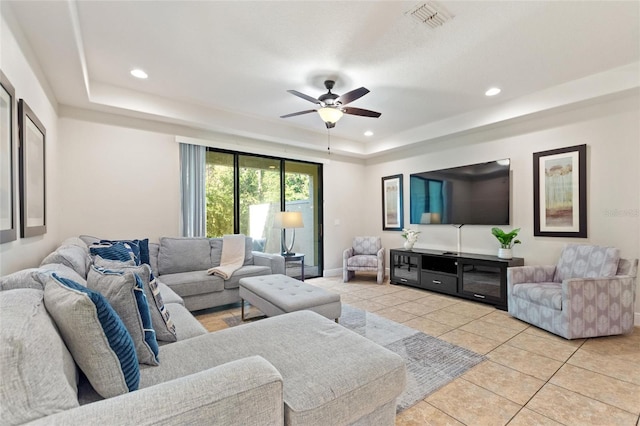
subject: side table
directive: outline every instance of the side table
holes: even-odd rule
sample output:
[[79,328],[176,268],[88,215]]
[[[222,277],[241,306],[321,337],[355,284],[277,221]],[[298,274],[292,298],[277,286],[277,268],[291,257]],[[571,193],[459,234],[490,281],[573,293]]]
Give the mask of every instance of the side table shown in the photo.
[[279,254],[284,258],[285,266],[285,275],[286,273],[286,267],[287,263],[294,262],[299,262],[301,266],[301,274],[300,281],[304,281],[305,277],[304,266],[304,259],[305,255],[301,253],[294,253],[289,255]]

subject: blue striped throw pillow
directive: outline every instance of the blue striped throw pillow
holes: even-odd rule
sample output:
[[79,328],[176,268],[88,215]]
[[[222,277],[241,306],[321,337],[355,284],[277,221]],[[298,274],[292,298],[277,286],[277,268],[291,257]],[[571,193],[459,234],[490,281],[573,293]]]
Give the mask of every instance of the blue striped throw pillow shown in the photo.
[[[102,295],[73,281],[59,276],[54,273],[50,275],[54,282],[47,282],[45,286],[45,306],[55,321],[76,362],[85,374],[96,391],[102,396],[106,398],[138,389],[140,378],[138,361],[133,340],[120,318]],[[114,377],[121,376],[108,371],[113,365],[110,361],[113,353],[115,354],[127,389],[123,389]],[[91,324],[91,319],[97,317],[99,323]],[[102,346],[106,338],[108,348]],[[105,357],[96,357],[101,353]]]
[[121,242],[117,242],[113,244],[110,243],[93,245],[89,247],[90,253],[93,256],[99,255],[101,258],[111,260],[126,262],[132,260],[136,261],[136,257],[134,251],[128,243]]

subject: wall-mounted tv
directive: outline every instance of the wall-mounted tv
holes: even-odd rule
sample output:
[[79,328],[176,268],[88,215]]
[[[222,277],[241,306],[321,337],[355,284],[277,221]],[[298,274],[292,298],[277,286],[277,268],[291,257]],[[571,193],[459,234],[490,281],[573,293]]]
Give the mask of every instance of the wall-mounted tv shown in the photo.
[[495,225],[508,225],[510,221],[509,211],[510,203],[510,159],[503,159],[495,161],[414,174],[410,174],[410,224],[417,224]]

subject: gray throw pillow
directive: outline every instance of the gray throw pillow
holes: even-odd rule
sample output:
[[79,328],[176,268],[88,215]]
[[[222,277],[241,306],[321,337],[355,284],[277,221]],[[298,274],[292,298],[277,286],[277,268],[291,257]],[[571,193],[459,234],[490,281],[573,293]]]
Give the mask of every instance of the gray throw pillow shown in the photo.
[[103,296],[74,282],[52,274],[45,277],[44,300],[46,309],[54,320],[66,345],[72,354],[74,359],[97,393],[106,399],[138,389],[140,377],[138,362],[133,341],[125,326]]
[[87,287],[101,293],[108,301],[123,322],[134,342],[137,356],[140,363],[151,365],[159,365],[158,358],[158,347],[155,332],[151,324],[151,317],[149,307],[140,278],[130,271],[119,272],[97,267],[93,265],[89,271],[87,279]]
[[118,269],[127,266],[136,266],[135,262],[134,260],[120,261],[116,260],[104,259],[99,255],[95,255],[93,261],[95,266],[108,269]]
[[71,268],[86,280],[88,270],[91,260],[86,250],[76,245],[68,245],[66,246],[61,246],[44,258],[40,265],[44,265],[53,263],[62,264]]
[[28,289],[16,289],[0,292],[0,358],[2,362],[2,377],[0,381],[0,399],[2,406],[0,410],[0,425],[20,424],[63,411],[78,407],[77,390],[77,371],[74,361],[66,347],[44,305],[42,290]]
[[124,264],[117,266],[113,265],[109,269],[116,271],[130,271],[138,275],[142,281],[145,295],[149,305],[153,327],[155,331],[157,340],[162,341],[173,342],[177,341],[175,326],[165,305],[161,295],[155,278],[151,273],[150,266],[146,264],[135,266],[128,266]]

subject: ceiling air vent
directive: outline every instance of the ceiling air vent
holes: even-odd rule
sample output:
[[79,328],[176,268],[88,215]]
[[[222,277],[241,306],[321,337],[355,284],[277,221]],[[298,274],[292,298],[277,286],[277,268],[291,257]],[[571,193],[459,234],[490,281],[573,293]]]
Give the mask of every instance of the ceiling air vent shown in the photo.
[[425,3],[421,3],[406,13],[415,19],[433,28],[441,27],[445,23],[453,18],[453,15],[446,10],[443,6],[434,1],[430,1]]

